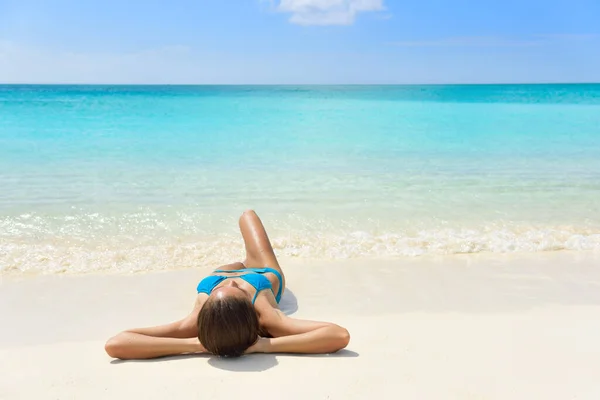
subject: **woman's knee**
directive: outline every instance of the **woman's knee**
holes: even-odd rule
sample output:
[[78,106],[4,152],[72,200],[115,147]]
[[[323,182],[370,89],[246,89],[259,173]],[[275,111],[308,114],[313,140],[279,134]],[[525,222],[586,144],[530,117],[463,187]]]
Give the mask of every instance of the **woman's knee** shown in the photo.
[[256,218],[258,217],[255,211],[251,209],[248,209],[244,211],[240,217],[239,222],[242,223],[242,221],[251,219]]
[[107,354],[111,357],[116,358],[123,358],[125,351],[125,342],[121,339],[120,334],[111,338],[106,342],[105,346],[105,350]]

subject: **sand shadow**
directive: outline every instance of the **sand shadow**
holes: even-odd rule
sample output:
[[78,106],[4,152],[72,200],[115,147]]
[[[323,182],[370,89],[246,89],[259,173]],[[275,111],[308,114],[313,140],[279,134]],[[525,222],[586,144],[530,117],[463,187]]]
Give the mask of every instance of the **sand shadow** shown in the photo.
[[236,358],[229,358],[211,356],[207,363],[216,368],[228,371],[237,372],[260,372],[265,371],[278,365],[278,362],[276,356],[272,354],[254,354]]
[[[237,358],[229,358],[219,357],[209,354],[186,354],[182,355],[169,356],[151,359],[131,360],[125,360],[115,359],[109,362],[115,365],[127,363],[150,363],[165,362],[189,359],[194,358],[208,358],[208,364],[216,368],[228,371],[237,372],[260,372],[265,371],[278,365],[277,354],[253,354],[244,356]],[[359,357],[359,354],[350,350],[344,349],[335,353],[327,354],[292,354],[286,355],[291,357],[312,358],[354,358]],[[287,356],[284,354],[279,354],[279,356]]]
[[288,288],[286,288],[284,294],[283,294],[280,302],[279,307],[286,315],[291,315],[298,311],[298,302],[296,297],[292,291]]
[[198,353],[200,354],[186,354],[170,356],[161,357],[149,359],[128,359],[124,360],[120,359],[114,359],[109,362],[116,365],[127,363],[149,363],[164,362],[182,360],[194,358],[207,358],[213,356],[210,354],[204,354]]
[[212,366],[219,369],[235,372],[260,372],[265,371],[278,365],[277,356],[282,357],[319,358],[355,358],[360,355],[353,351],[344,349],[335,353],[329,354],[291,354],[287,355],[283,354],[254,354],[245,356],[238,358],[233,358],[211,357],[207,362]]
[[[237,358],[211,357],[207,362],[212,366],[226,371],[239,372],[260,372],[265,371],[278,365],[277,356],[285,357],[285,354],[253,354]],[[289,357],[316,358],[354,358],[360,356],[357,352],[345,349],[331,354],[290,354]]]
[[208,364],[216,368],[228,371],[239,372],[260,372],[265,371],[278,365],[278,362],[275,355],[271,354],[254,354],[236,358],[230,358],[220,357],[209,354],[192,354],[188,355],[180,355],[163,357],[151,359],[131,360],[125,360],[115,359],[109,363],[116,365],[128,363],[153,363],[175,361],[196,358],[201,358],[208,359]]
[[359,353],[347,349],[343,349],[335,353],[319,354],[294,354],[293,356],[297,357],[310,358],[355,358],[359,357]]

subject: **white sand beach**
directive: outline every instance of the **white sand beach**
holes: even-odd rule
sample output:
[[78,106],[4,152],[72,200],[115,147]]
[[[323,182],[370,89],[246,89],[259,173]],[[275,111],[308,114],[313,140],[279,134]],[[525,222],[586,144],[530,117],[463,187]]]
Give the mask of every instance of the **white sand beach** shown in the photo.
[[282,299],[282,309],[296,317],[331,320],[348,328],[352,336],[349,348],[333,355],[311,356],[257,354],[233,360],[204,356],[182,356],[146,361],[113,361],[103,350],[104,340],[122,329],[168,322],[187,314],[194,300],[196,282],[209,270],[195,269],[150,274],[16,277],[3,276],[0,288],[0,310],[3,328],[0,332],[0,399],[110,399],[220,398],[363,399],[600,399],[600,254],[596,252],[559,252],[516,255],[481,255],[417,258],[402,260],[300,261],[281,259],[290,288]]

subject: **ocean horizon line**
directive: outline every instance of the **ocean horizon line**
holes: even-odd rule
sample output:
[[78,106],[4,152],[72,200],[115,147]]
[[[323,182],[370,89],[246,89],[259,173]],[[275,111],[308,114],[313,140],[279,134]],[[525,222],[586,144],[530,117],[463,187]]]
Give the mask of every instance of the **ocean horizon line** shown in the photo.
[[162,86],[197,87],[221,87],[225,86],[232,87],[304,87],[346,87],[355,86],[388,87],[439,86],[534,86],[557,85],[600,85],[600,81],[596,82],[492,82],[460,83],[456,82],[450,83],[87,83],[83,82],[55,83],[36,83],[0,82],[0,86],[126,86]]

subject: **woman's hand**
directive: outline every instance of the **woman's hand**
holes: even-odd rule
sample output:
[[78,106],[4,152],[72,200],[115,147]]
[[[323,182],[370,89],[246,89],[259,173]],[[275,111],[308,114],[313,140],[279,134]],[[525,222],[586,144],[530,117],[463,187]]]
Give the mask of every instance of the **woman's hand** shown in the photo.
[[259,337],[257,341],[245,351],[245,354],[260,353],[267,353],[268,351],[269,339],[261,337]]
[[200,342],[198,338],[197,337],[195,338],[191,338],[189,339],[190,349],[190,353],[208,353],[208,352]]

